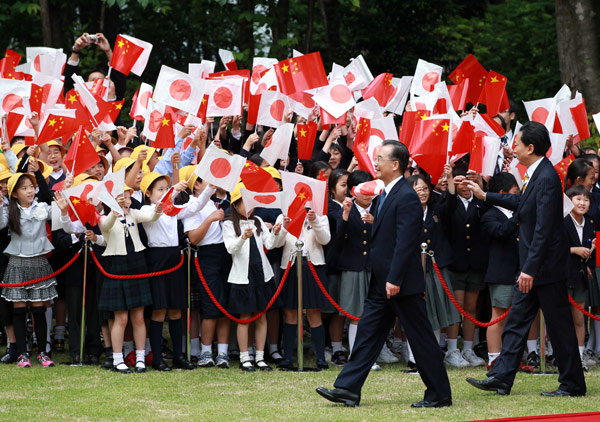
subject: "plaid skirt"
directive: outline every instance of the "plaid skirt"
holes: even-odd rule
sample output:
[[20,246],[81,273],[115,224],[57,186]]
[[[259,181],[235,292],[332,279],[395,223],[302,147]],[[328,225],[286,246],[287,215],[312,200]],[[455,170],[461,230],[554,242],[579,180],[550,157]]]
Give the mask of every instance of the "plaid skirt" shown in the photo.
[[[152,304],[152,297],[150,287],[150,283],[148,278],[133,279],[115,279],[104,276],[98,306],[101,311],[123,311],[145,306]],[[148,273],[148,270],[143,252],[131,252],[124,256],[109,256],[105,257],[104,262],[106,271],[111,274],[118,275],[141,274]]]
[[[46,276],[53,272],[52,268],[44,255],[32,257],[26,257],[10,256],[7,268],[4,274],[3,283],[12,284],[18,284],[30,280]],[[58,296],[56,288],[57,282],[55,276],[50,279],[22,287],[3,287],[1,296],[6,300],[12,302],[36,302],[52,300]]]

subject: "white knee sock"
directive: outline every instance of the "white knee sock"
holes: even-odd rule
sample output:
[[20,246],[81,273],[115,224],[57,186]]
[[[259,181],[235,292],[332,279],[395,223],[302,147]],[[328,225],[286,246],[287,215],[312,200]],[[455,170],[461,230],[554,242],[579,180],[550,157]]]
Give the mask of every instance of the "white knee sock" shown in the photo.
[[584,349],[584,346],[578,346],[579,354],[580,354],[580,358],[582,358]]
[[220,354],[222,353],[226,355],[228,354],[228,345],[227,343],[223,344],[219,343],[217,344],[218,350],[218,354]]
[[332,352],[334,353],[340,351],[344,351],[343,346],[341,341],[339,342],[333,342],[333,341],[331,342],[332,346]]
[[137,350],[135,351],[136,355],[136,367],[145,367],[145,350],[143,349],[141,350]]
[[200,347],[200,342],[199,338],[192,338],[190,342],[190,351],[191,355],[195,356],[199,356],[201,354]]
[[118,366],[120,364],[124,363],[124,359],[122,351],[121,353],[119,353],[113,352],[113,364],[114,366]]
[[464,340],[463,345],[463,350],[472,350],[473,348],[473,341],[470,341]]
[[123,344],[123,353],[125,357],[132,351],[134,350],[134,348],[133,341],[124,341]]
[[351,353],[353,349],[355,342],[357,331],[357,329],[358,325],[352,324],[351,323],[348,327],[348,336],[350,352]]
[[409,342],[407,342],[407,345],[409,357],[409,361],[415,363],[415,359]]
[[439,342],[440,347],[442,347],[442,348],[446,346],[447,336],[447,334],[445,333],[440,333]]
[[447,351],[449,353],[455,350],[457,350],[457,339],[449,339],[449,338],[446,340],[448,348]]
[[212,355],[212,344],[206,345],[202,343],[201,346],[202,353],[211,353]]

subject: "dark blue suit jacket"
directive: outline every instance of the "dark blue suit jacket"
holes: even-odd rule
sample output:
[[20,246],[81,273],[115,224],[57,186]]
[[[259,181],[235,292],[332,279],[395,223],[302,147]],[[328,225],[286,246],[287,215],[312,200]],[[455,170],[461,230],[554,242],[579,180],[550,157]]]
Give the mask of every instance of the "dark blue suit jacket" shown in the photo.
[[[427,212],[423,223],[422,232],[420,240],[421,243],[427,243],[427,251],[433,251],[435,260],[440,269],[449,266],[452,262],[452,249],[444,231],[437,207],[431,203],[427,208]],[[433,270],[432,261],[428,255],[427,260],[427,266],[428,270]]]
[[490,244],[488,265],[485,277],[486,283],[511,285],[515,282],[519,267],[518,238],[517,239],[518,227],[515,221],[507,217],[503,212],[493,206],[485,213],[481,219],[482,228],[490,240]]
[[[594,253],[587,261],[576,254],[570,254],[568,262],[568,276],[567,285],[571,288],[577,288],[582,282],[587,288],[588,284],[587,268],[594,269],[595,257]],[[584,216],[585,222],[583,229],[583,242],[580,241],[575,225],[571,216],[567,215],[564,219],[569,245],[569,247],[582,247],[591,248],[593,245],[592,241],[595,237],[595,232],[591,220],[588,216]]]
[[379,294],[386,295],[385,288],[386,281],[401,287],[399,296],[404,296],[424,293],[425,289],[424,276],[421,264],[420,253],[420,242],[423,212],[419,199],[414,189],[402,178],[394,185],[384,201],[380,212],[375,211],[371,240],[371,258],[373,278],[371,284]]
[[[370,236],[372,229],[372,224],[363,222],[359,211],[353,203],[347,222],[343,220],[341,212],[337,221],[337,227],[335,231],[335,241],[339,248],[337,251],[337,269],[344,271],[348,271],[359,272],[365,269],[370,269],[369,261],[370,243]],[[373,205],[370,211],[373,212]]]
[[522,195],[488,193],[486,201],[491,204],[497,205],[516,211],[514,216],[519,226],[519,251],[520,271],[534,277],[534,285],[547,284],[565,280],[567,276],[567,261],[570,254],[566,232],[563,220],[563,194],[560,179],[550,161],[544,157],[531,177]]

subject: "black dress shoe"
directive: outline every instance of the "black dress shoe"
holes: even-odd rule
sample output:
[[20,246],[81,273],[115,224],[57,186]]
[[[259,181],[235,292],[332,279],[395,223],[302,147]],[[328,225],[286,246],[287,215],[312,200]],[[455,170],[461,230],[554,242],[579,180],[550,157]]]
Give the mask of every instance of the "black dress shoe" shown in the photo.
[[287,371],[291,370],[292,366],[292,365],[291,361],[285,359],[281,361],[280,362],[277,366],[278,369],[282,371]]
[[319,371],[320,370],[325,370],[329,369],[328,363],[324,360],[317,360],[316,365]]
[[432,408],[447,407],[452,405],[452,401],[451,398],[447,398],[437,401],[430,401],[424,400],[410,404],[412,408]]
[[127,367],[120,369],[116,366],[114,366],[113,369],[116,372],[118,372],[122,374],[131,374],[132,372],[130,368],[128,367]]
[[340,388],[333,389],[329,389],[322,387],[318,387],[316,390],[318,394],[330,401],[338,403],[342,403],[348,407],[355,407],[359,405],[360,401],[360,396],[348,390]]
[[565,390],[560,389],[560,388],[556,390],[551,392],[543,392],[542,391],[541,396],[546,397],[574,397],[583,396],[586,394],[578,393],[572,393]]
[[7,352],[0,360],[0,363],[5,364],[11,364],[17,362],[17,360],[18,356],[11,356],[11,354]]
[[163,361],[161,361],[158,365],[154,363],[153,362],[152,368],[157,371],[166,372],[173,370]]
[[250,365],[246,365],[243,363],[240,363],[240,368],[242,371],[249,372],[255,372],[256,370],[254,366],[251,361],[244,362],[249,364]]
[[509,395],[511,387],[507,384],[501,381],[494,377],[489,377],[486,379],[481,381],[473,378],[466,378],[466,381],[473,386],[482,390],[489,391],[493,391],[500,395]]
[[135,368],[135,372],[138,373],[144,373],[146,372],[146,368],[145,366],[143,367],[138,367],[136,364]]
[[101,366],[102,369],[107,369],[109,370],[113,368],[113,359],[112,355],[110,356],[106,356]]
[[192,370],[196,368],[196,365],[186,359],[184,355],[182,355],[177,358],[173,359],[172,363],[172,367],[174,368],[188,370]]
[[89,365],[96,366],[100,365],[99,364],[99,360],[98,356],[94,355],[88,355],[86,361]]

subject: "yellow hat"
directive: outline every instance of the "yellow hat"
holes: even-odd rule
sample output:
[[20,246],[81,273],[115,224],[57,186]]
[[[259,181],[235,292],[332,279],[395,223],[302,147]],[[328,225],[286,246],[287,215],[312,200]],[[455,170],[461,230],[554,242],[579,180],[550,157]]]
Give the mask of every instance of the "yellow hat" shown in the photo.
[[9,164],[4,153],[0,153],[0,165],[6,168],[10,168]]
[[11,150],[15,153],[14,154],[18,156],[23,150],[27,148],[27,147],[28,146],[23,143],[18,143],[20,144],[15,144],[11,146]]
[[162,177],[164,177],[169,185],[170,185],[170,177],[157,172],[148,172],[150,173],[145,173],[140,184],[140,191],[141,189],[143,195],[145,195],[147,190],[154,181]]
[[271,166],[263,168],[266,171],[275,179],[280,179],[281,181],[281,175],[279,171],[273,167]]
[[126,185],[124,185],[124,192],[128,191],[132,194],[136,191],[132,188]]
[[[113,165],[113,172],[117,172],[123,168],[127,169],[131,166],[136,162],[136,160],[130,157],[124,157],[120,159]],[[145,174],[146,173],[150,172],[150,168],[145,164],[143,164],[142,166],[142,170]]]
[[109,169],[109,165],[108,161],[104,156],[100,155],[99,154],[100,161],[101,161],[104,168],[104,175],[106,175],[107,174]]
[[188,165],[180,168],[179,173],[179,181],[187,181],[189,189],[193,192],[195,183],[198,179],[198,175],[194,173],[197,165]]
[[30,173],[15,173],[8,179],[7,188],[9,199],[12,195],[12,193],[17,183],[21,177],[21,176],[25,176],[29,178],[35,187],[37,186],[36,180],[34,175]]
[[74,178],[73,186],[77,186],[81,184],[86,181],[98,181],[98,179],[94,176],[85,173],[81,173]]
[[63,156],[66,154],[66,150],[62,143],[56,141],[56,140],[52,140],[46,143],[49,146],[47,147],[55,146],[53,147],[58,147],[61,152],[62,157]]
[[52,166],[37,158],[37,162],[39,166],[40,171],[41,171],[44,178],[45,179],[46,179],[52,174],[53,170]]
[[4,166],[0,166],[0,181],[3,180],[10,178],[12,175],[13,174],[9,167]]
[[231,203],[233,203],[240,199],[242,196],[241,192],[241,188],[245,188],[245,186],[243,182],[238,182],[234,189],[231,193]]
[[144,145],[140,145],[136,147],[135,147],[130,157],[135,160],[137,160],[137,158],[140,153],[143,149],[147,149],[147,157],[145,161],[144,159],[144,165],[148,163],[152,156],[156,151],[156,149],[152,147]]

